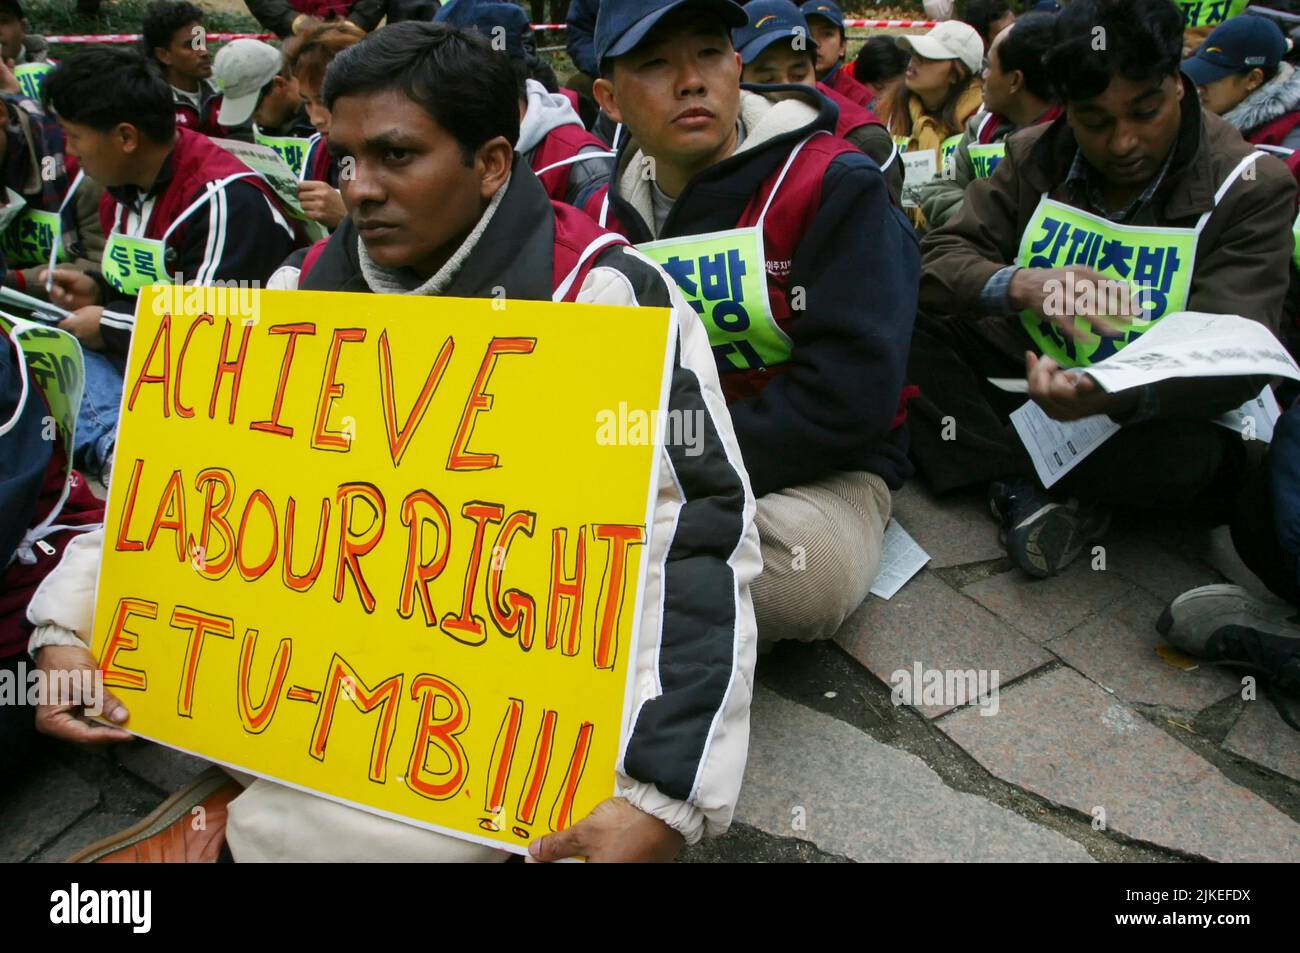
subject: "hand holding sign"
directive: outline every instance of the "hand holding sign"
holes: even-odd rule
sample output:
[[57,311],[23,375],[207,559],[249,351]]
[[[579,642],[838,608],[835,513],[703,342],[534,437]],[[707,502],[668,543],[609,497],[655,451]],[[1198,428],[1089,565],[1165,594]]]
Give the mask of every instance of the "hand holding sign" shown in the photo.
[[308,216],[332,230],[337,228],[347,213],[339,191],[325,182],[315,181],[304,181],[298,185],[298,196],[303,210]]
[[587,817],[565,830],[543,837],[530,844],[526,862],[546,863],[581,856],[591,862],[671,862],[684,844],[682,835],[659,819],[636,808],[624,798],[609,798],[595,806]]
[[98,305],[80,308],[56,325],[61,329],[75,336],[83,346],[92,350],[102,350],[104,346],[100,323],[104,308]]
[[[1078,327],[1081,320],[1090,325],[1094,332],[1109,337],[1117,337],[1125,332],[1129,315],[1114,315],[1098,313],[1081,314],[1073,305],[1076,300],[1073,289],[1089,286],[1100,289],[1108,286],[1109,278],[1088,267],[1071,266],[1062,268],[1022,268],[1015,272],[1008,290],[1010,302],[1017,311],[1031,311],[1038,317],[1051,322],[1068,338],[1077,341],[1089,338],[1089,332]],[[1094,295],[1098,303],[1108,300],[1106,295]],[[1070,294],[1062,295],[1062,288],[1070,288]],[[1062,307],[1057,304],[1068,301],[1069,307]]]

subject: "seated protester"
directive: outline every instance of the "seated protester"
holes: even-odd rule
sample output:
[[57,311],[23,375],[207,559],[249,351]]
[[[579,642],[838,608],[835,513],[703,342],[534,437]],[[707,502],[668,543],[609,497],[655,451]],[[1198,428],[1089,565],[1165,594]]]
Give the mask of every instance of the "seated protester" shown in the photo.
[[307,153],[317,133],[302,102],[299,86],[280,50],[255,39],[237,39],[223,46],[213,60],[213,80],[223,93],[223,101],[218,114],[219,123],[228,127],[242,126],[252,122],[253,141],[275,150],[300,180],[305,170]]
[[5,268],[3,285],[45,301],[47,292],[39,274],[49,265],[52,256],[86,270],[97,270],[104,242],[97,209],[103,188],[81,175],[75,160],[65,159],[64,135],[56,122],[46,116],[40,104],[23,95],[12,72],[0,64],[0,88],[5,124],[0,136],[0,171],[7,194],[0,216],[9,220],[0,230],[0,250]]
[[86,361],[85,390],[76,432],[76,464],[92,475],[102,475],[111,460],[125,359],[134,322],[136,293],[154,282],[196,284],[220,281],[263,282],[299,241],[300,236],[267,183],[205,136],[177,125],[168,87],[135,50],[93,47],[63,61],[46,79],[46,107],[65,132],[68,154],[78,160],[87,177],[106,187],[100,206],[101,227],[107,239],[99,274],[60,267],[53,272],[52,302],[75,313],[59,324],[82,342]]
[[[28,605],[39,585],[59,564],[61,552],[74,537],[102,523],[104,507],[68,461],[65,439],[51,439],[48,424],[57,405],[51,389],[59,387],[55,375],[40,375],[24,369],[24,333],[12,333],[9,323],[0,316],[0,677],[26,687],[23,669],[32,667],[25,651],[33,628],[27,620]],[[37,739],[35,727],[36,705],[26,704],[26,690],[10,693],[0,708],[0,784],[29,770],[27,759]]]
[[847,41],[842,10],[831,0],[808,0],[800,8],[806,19],[816,46],[816,73],[818,81],[860,106],[867,107],[874,98],[873,92],[857,80],[843,68],[847,50]]
[[471,25],[486,37],[494,37],[497,29],[505,30],[505,51],[518,81],[521,118],[517,148],[552,200],[580,206],[592,192],[608,183],[613,166],[613,155],[603,141],[587,131],[568,99],[561,94],[548,92],[540,82],[528,77],[526,54],[513,23],[526,16],[521,8],[511,3],[480,3],[474,7]]
[[1237,128],[1249,143],[1300,149],[1300,70],[1282,60],[1287,51],[1287,40],[1275,23],[1262,17],[1242,16],[1227,21],[1215,28],[1194,55],[1183,63],[1182,70],[1198,88],[1203,107]]
[[[504,289],[511,300],[566,301],[674,309],[677,341],[668,412],[697,414],[706,437],[700,453],[670,443],[660,455],[661,476],[647,552],[649,598],[643,611],[630,710],[639,713],[627,732],[625,773],[613,777],[619,794],[566,830],[532,843],[532,858],[547,861],[581,854],[594,861],[670,860],[683,844],[725,832],[734,809],[746,758],[751,678],[756,652],[750,585],[760,566],[753,503],[703,327],[665,273],[571,207],[550,200],[512,147],[519,128],[516,84],[508,63],[479,36],[439,23],[403,23],[383,28],[338,58],[330,70],[323,95],[332,112],[330,149],[355,161],[355,176],[342,183],[351,216],[330,239],[314,246],[300,275],[302,289],[489,299]],[[231,801],[225,831],[209,829],[211,854],[226,840],[235,861],[503,861],[503,852],[384,818],[267,780],[256,780]],[[94,663],[86,647],[101,533],[84,539],[38,592],[28,616],[38,626],[29,647],[42,668],[54,672]],[[92,738],[72,713],[48,707],[37,717],[48,732],[75,740],[112,740],[104,727]],[[188,809],[170,830],[128,850],[185,849],[191,834]],[[297,285],[297,269],[285,268],[273,279],[277,287]],[[390,155],[400,144],[411,160],[395,165]]]
[[[980,109],[983,50],[979,37],[969,25],[956,20],[945,20],[922,36],[897,36],[896,44],[912,53],[903,84],[888,101],[880,106],[880,111],[900,147],[910,153],[933,149],[936,174],[944,168],[946,158],[956,147],[966,123]],[[909,216],[918,228],[926,224],[923,211],[909,208]]]
[[170,86],[178,125],[209,136],[247,140],[252,136],[249,129],[229,129],[217,120],[223,96],[208,80],[212,73],[212,60],[207,48],[203,10],[187,0],[158,0],[149,7],[142,28],[142,46],[144,52]]
[[5,65],[9,65],[21,84],[24,95],[39,102],[43,77],[56,64],[49,56],[49,46],[44,36],[26,32],[29,26],[20,0],[0,0],[0,57]]
[[[807,21],[798,7],[788,0],[753,0],[745,8],[748,19],[747,26],[732,31],[733,44],[742,57],[742,83],[761,85],[795,85],[812,86],[833,102],[839,111],[835,134],[849,142],[874,159],[885,173],[892,198],[897,202],[902,186],[902,164],[897,158],[897,150],[885,125],[869,108],[860,106],[824,84],[815,81],[816,46],[811,40]],[[789,97],[787,93],[774,92],[767,94],[774,102]]]
[[914,317],[919,260],[915,236],[890,198],[883,175],[871,159],[834,135],[834,108],[811,90],[778,102],[740,87],[741,64],[727,32],[746,23],[745,11],[727,0],[605,0],[595,36],[603,75],[593,89],[604,110],[628,132],[610,189],[587,205],[589,213],[621,232],[668,269],[691,301],[708,331],[744,461],[755,493],[764,568],[753,589],[760,640],[829,638],[866,595],[877,571],[893,491],[910,475],[899,411],[907,349]]
[[1005,152],[1005,141],[1012,133],[1036,124],[1054,121],[1064,110],[1052,102],[1053,90],[1042,58],[1054,43],[1054,18],[1047,14],[1030,14],[1017,21],[1013,27],[998,34],[989,50],[983,80],[984,109],[967,121],[965,131],[940,175],[920,188],[919,204],[929,227],[936,227],[950,220],[960,208],[967,188],[973,180],[990,177]]
[[1253,573],[1275,599],[1264,599],[1241,585],[1213,584],[1191,589],[1172,600],[1156,625],[1171,644],[1189,654],[1228,666],[1239,666],[1261,680],[1266,695],[1291,727],[1300,731],[1300,718],[1293,704],[1287,704],[1281,695],[1300,696],[1300,409],[1294,406],[1279,418],[1263,464],[1251,469],[1241,487],[1230,523],[1231,539],[1242,564]]
[[327,68],[339,53],[359,42],[366,35],[351,23],[339,22],[320,24],[285,44],[285,54],[291,73],[298,85],[303,106],[319,137],[309,147],[305,161],[303,179],[299,186],[299,200],[305,213],[331,230],[336,228],[347,214],[339,190],[339,169],[337,161],[328,150],[328,140],[330,112],[322,98],[322,89]]
[[364,33],[374,30],[385,17],[388,5],[384,0],[244,0],[248,10],[266,30],[274,33],[282,40],[302,35],[319,26],[322,21],[343,22],[343,18]]
[[869,89],[878,105],[885,103],[894,95],[894,90],[903,83],[910,56],[896,44],[892,36],[871,36],[864,41],[852,66],[854,78]]
[[[1247,146],[1232,127],[1201,109],[1194,88],[1179,72],[1181,21],[1169,0],[1074,0],[1056,18],[1055,42],[1046,60],[1066,116],[1013,135],[994,175],[968,190],[960,213],[924,238],[921,303],[909,374],[922,391],[911,412],[913,459],[937,492],[996,479],[989,498],[1002,520],[1010,559],[1032,576],[1057,574],[1106,527],[1112,506],[1213,509],[1230,498],[1245,456],[1241,436],[1212,422],[1214,417],[1257,395],[1265,381],[1239,378],[1185,378],[1109,395],[1072,370],[1104,360],[1142,332],[1112,312],[1150,304],[1151,320],[1182,310],[1242,315],[1276,330],[1286,288],[1297,187],[1280,162]],[[1105,413],[1122,426],[1051,489],[1043,490],[1007,417],[1024,399],[993,388],[986,379],[1025,375],[1030,396],[1051,419],[1067,421]],[[1117,306],[1107,289],[1116,283],[1124,290],[1136,284],[1135,301]],[[1094,25],[1111,37],[1104,50],[1089,46]]]
[[967,0],[963,11],[958,19],[972,27],[980,37],[986,52],[990,49],[993,42],[999,34],[1012,26],[1016,21],[1016,15],[1005,0]]

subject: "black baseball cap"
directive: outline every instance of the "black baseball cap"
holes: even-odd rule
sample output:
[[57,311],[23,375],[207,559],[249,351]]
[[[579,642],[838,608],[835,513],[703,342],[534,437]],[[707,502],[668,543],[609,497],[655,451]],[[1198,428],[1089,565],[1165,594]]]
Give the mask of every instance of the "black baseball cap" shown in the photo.
[[732,0],[604,0],[600,3],[594,36],[595,58],[603,71],[607,60],[633,51],[664,17],[680,9],[693,8],[717,15],[728,31],[746,25],[748,20],[744,9]]

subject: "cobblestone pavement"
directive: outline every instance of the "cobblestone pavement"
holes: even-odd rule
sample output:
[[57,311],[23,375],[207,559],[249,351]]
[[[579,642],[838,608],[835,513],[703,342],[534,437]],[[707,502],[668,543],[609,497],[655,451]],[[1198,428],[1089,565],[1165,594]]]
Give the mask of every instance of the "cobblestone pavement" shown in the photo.
[[[829,645],[780,644],[759,662],[747,778],[731,833],[685,851],[685,861],[965,861],[1300,860],[1300,735],[1281,720],[1262,687],[1256,700],[1245,699],[1240,677],[1212,666],[1179,667],[1160,654],[1155,622],[1165,601],[1187,588],[1234,575],[1230,551],[1220,535],[1176,522],[1127,522],[1056,580],[1030,581],[1012,569],[997,543],[996,529],[976,497],[936,502],[910,487],[895,499],[895,516],[933,557],[928,567],[887,602],[870,596]],[[140,818],[206,768],[199,760],[141,741],[93,751],[47,742],[21,781],[0,789],[0,861],[57,861]],[[932,670],[998,671],[997,709],[981,703],[954,706],[922,694],[915,705],[894,705],[891,674]]]

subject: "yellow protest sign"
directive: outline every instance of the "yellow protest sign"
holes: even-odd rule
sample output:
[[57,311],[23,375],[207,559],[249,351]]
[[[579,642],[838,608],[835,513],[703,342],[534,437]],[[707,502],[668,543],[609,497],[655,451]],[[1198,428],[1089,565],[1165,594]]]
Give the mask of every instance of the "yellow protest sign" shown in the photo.
[[614,409],[635,408],[653,419],[665,405],[672,356],[669,311],[532,302],[154,286],[142,292],[127,370],[95,614],[94,649],[109,688],[131,709],[128,730],[215,761],[426,826],[520,850],[533,838],[574,823],[614,792],[655,494],[659,435],[644,428],[616,441],[600,425]]

